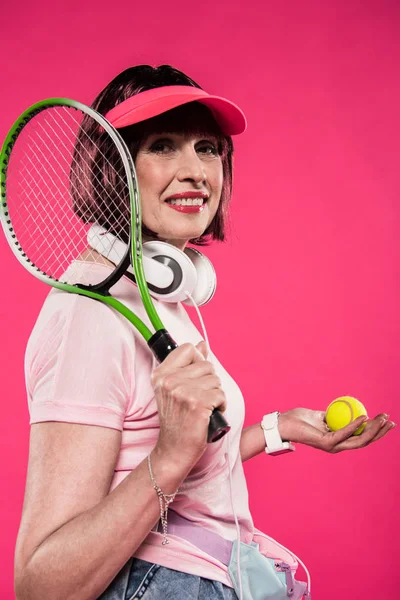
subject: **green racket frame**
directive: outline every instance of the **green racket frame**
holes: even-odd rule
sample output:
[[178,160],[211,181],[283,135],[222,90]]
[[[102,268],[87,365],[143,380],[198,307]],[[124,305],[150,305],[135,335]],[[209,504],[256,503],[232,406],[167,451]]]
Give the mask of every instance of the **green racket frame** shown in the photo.
[[[162,362],[177,345],[166,330],[156,311],[149,292],[143,269],[142,256],[141,210],[140,197],[134,163],[125,142],[115,128],[97,111],[79,102],[65,98],[50,98],[36,103],[22,113],[11,128],[3,144],[0,155],[0,218],[6,237],[15,256],[26,269],[37,278],[51,286],[67,292],[82,295],[103,302],[116,310],[131,322],[144,338],[158,360]],[[136,281],[144,307],[153,327],[157,331],[152,332],[141,319],[119,301],[108,294],[108,290],[103,294],[84,286],[73,285],[61,282],[46,274],[28,259],[18,241],[9,216],[6,189],[6,180],[9,158],[13,147],[21,131],[30,120],[45,109],[59,106],[64,106],[77,109],[95,120],[109,134],[119,151],[124,167],[129,189],[131,216],[130,260],[131,259]],[[221,438],[230,428],[226,421],[219,411],[215,410],[210,419],[208,442],[214,442]],[[128,265],[126,258],[120,263]]]
[[143,269],[142,258],[141,213],[139,190],[136,181],[136,174],[133,162],[126,144],[118,132],[101,114],[81,103],[70,99],[62,98],[50,98],[37,103],[25,110],[12,126],[4,142],[0,155],[0,183],[1,197],[0,216],[5,234],[16,257],[22,265],[37,278],[52,286],[61,290],[86,296],[106,303],[119,312],[131,322],[148,343],[153,334],[141,319],[116,299],[87,289],[64,283],[52,278],[43,272],[27,258],[18,242],[9,218],[6,193],[6,179],[9,156],[20,132],[31,119],[42,111],[50,107],[65,106],[76,109],[88,115],[97,121],[102,128],[110,135],[119,151],[122,159],[129,189],[131,212],[131,255],[135,276],[142,301],[153,327],[157,330],[166,330],[155,309],[147,285]]

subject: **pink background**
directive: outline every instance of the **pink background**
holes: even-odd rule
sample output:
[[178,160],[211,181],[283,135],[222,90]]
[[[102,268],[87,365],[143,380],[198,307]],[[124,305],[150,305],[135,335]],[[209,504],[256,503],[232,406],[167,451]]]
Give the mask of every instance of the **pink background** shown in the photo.
[[[227,1],[190,3],[186,1],[138,3],[122,0],[117,3],[88,0],[78,8],[74,4],[24,1],[3,7],[0,29],[3,52],[2,87],[0,98],[0,139],[23,109],[46,96],[66,96],[88,103],[113,76],[130,65],[169,63],[187,72],[210,92],[227,96],[242,107],[248,118],[248,132],[236,140],[236,169],[230,233],[228,243],[213,246],[206,251],[216,266],[220,284],[214,301],[202,310],[213,350],[242,388],[247,404],[247,424],[253,423],[269,411],[300,406],[323,410],[333,398],[346,394],[357,396],[366,405],[371,417],[385,410],[398,422],[399,276],[399,115],[400,10],[397,0],[287,1]],[[295,551],[311,570],[314,600],[398,598],[399,574],[399,429],[365,449],[333,456],[298,445],[295,455],[272,458],[262,455],[246,464],[252,509],[256,525]],[[0,428],[2,498],[0,548],[2,558],[0,598],[13,599],[12,578],[14,545],[21,511],[28,449],[29,428],[23,376],[23,357],[26,341],[48,289],[19,267],[1,234],[3,301],[0,306],[1,348],[0,375],[3,412]]]

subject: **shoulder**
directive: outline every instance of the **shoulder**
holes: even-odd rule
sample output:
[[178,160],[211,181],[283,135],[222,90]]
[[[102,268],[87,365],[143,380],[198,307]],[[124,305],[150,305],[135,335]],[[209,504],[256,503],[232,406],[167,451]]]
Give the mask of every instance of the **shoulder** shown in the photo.
[[132,325],[121,315],[111,307],[99,301],[78,294],[65,292],[53,288],[48,295],[44,303],[28,340],[25,356],[26,368],[35,370],[58,359],[63,355],[73,361],[75,356],[86,356],[88,361],[90,357],[97,361],[106,354],[120,357],[127,352],[134,353],[135,347],[135,337]]

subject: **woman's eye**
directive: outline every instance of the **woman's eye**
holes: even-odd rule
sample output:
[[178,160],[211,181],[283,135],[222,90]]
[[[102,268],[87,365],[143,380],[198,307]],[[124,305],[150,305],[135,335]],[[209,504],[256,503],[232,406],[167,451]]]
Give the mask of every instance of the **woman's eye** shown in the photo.
[[161,142],[156,142],[152,144],[150,149],[152,152],[159,153],[163,153],[169,151],[173,149],[171,144],[170,144],[166,142],[159,141]]
[[206,143],[208,144],[202,144],[197,147],[197,151],[205,154],[214,156],[218,155],[218,151],[216,147],[212,144],[210,143]]
[[[168,140],[158,140],[150,145],[150,151],[159,154],[164,154],[172,152],[177,149],[174,143]],[[216,146],[212,143],[207,141],[208,142],[201,142],[196,145],[196,152],[209,156],[218,156],[218,150]]]

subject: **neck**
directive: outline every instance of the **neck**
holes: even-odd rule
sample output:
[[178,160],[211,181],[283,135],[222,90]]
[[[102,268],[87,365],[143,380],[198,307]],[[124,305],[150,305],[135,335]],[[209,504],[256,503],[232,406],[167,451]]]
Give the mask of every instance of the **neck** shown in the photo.
[[180,239],[166,239],[158,237],[158,238],[153,237],[143,234],[142,233],[142,238],[143,242],[150,241],[162,241],[172,245],[179,249],[179,250],[184,251],[185,248],[187,244],[187,241]]

